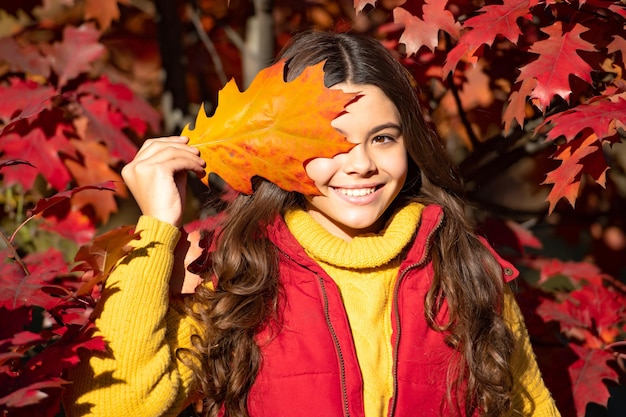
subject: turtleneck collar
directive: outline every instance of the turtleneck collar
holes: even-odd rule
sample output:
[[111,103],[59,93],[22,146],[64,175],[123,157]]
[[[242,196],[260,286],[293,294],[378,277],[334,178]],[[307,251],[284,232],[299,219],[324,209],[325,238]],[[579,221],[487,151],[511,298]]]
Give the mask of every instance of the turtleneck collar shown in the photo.
[[418,203],[410,203],[394,212],[383,229],[377,234],[370,233],[358,236],[347,242],[342,239],[331,234],[318,223],[305,211],[301,209],[290,210],[284,215],[285,222],[288,228],[300,244],[311,257],[321,261],[338,267],[359,269],[366,268],[375,268],[388,263],[399,255],[413,237],[418,226],[424,206]]

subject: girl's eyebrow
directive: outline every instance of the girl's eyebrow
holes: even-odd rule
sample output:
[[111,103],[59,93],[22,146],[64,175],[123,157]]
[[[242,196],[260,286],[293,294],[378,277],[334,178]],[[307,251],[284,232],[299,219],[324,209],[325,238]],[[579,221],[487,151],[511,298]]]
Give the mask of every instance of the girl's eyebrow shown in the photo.
[[[389,129],[395,129],[399,131],[399,132],[403,132],[401,128],[398,124],[391,122],[387,123],[386,123],[376,126],[369,130],[368,135],[372,135],[382,130]],[[345,132],[338,128],[335,128],[336,131],[341,134],[345,136],[346,136]]]

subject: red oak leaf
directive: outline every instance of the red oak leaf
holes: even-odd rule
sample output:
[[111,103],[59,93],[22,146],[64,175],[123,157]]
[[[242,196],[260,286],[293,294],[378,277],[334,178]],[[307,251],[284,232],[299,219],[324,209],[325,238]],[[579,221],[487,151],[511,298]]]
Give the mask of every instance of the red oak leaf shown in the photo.
[[617,52],[621,52],[622,58],[622,59],[626,59],[626,39],[623,37],[618,35],[614,35],[613,37],[613,41],[608,45],[607,46],[608,53],[611,54]]
[[478,10],[479,14],[466,20],[463,25],[463,29],[468,29],[461,37],[458,43],[448,54],[443,70],[444,75],[453,70],[463,58],[467,56],[470,62],[475,63],[478,58],[474,55],[480,46],[485,45],[491,46],[499,34],[515,44],[522,33],[517,23],[518,18],[531,19],[530,9],[537,4],[539,0],[504,0],[502,5],[487,5]]
[[[17,307],[35,305],[48,309],[55,307],[59,302],[59,298],[53,297],[41,290],[48,285],[60,274],[66,274],[68,270],[62,253],[54,248],[45,252],[30,254],[22,259],[29,271],[29,275],[26,275],[19,265],[11,261],[0,264],[0,307],[5,307],[12,310]],[[5,253],[4,260],[11,258]]]
[[510,133],[514,119],[518,124],[518,125],[523,127],[526,116],[526,109],[527,99],[530,95],[532,91],[537,85],[537,80],[533,78],[527,78],[522,81],[519,90],[513,91],[509,97],[507,106],[502,118],[504,126],[504,133]]
[[16,133],[10,133],[4,136],[0,142],[0,149],[6,158],[13,159],[21,159],[29,161],[32,165],[36,166],[37,170],[29,169],[25,170],[19,166],[15,167],[7,167],[3,172],[5,185],[20,183],[26,190],[32,187],[38,172],[57,190],[63,190],[69,183],[71,178],[59,154],[59,150],[67,147],[67,139],[62,130],[62,126],[57,126],[56,133],[51,137],[47,137],[43,129],[36,127],[23,136]]
[[65,86],[69,80],[72,80],[82,73],[88,72],[91,68],[91,64],[105,53],[105,46],[98,42],[100,34],[92,25],[84,24],[79,27],[65,26],[63,33],[63,41],[54,44],[48,56],[51,60],[53,70],[58,75],[58,88]]
[[574,328],[588,328],[589,326],[588,316],[584,315],[572,314],[576,313],[576,309],[570,302],[559,302],[549,299],[541,298],[540,303],[535,312],[546,322],[553,321],[559,323],[561,330],[565,331]]
[[577,337],[591,346],[596,345],[597,335],[601,335],[611,328],[615,328],[623,315],[624,307],[624,296],[601,285],[586,285],[568,294],[564,301],[558,302],[547,299],[541,299],[540,305],[536,310],[537,314],[546,321],[555,321],[559,323],[561,330],[567,334],[571,329],[586,330],[586,332],[569,332],[569,334],[584,334],[585,338]]
[[85,190],[90,190],[92,189],[114,191],[115,189],[115,185],[112,181],[108,181],[101,184],[90,185],[78,187],[62,192],[60,192],[50,197],[39,200],[34,208],[28,211],[28,216],[33,216],[41,213],[45,216],[53,215],[54,211],[54,207],[58,204],[68,200],[74,196],[75,194]]
[[401,7],[397,7],[393,10],[394,22],[400,24],[404,25],[404,30],[398,42],[405,44],[406,50],[406,54],[410,56],[415,53],[423,46],[434,52],[438,45],[439,41],[439,31],[442,30],[450,34],[453,39],[458,39],[461,25],[455,19],[451,12],[445,9],[449,0],[432,0],[425,2],[423,8],[423,20],[412,14]]
[[134,232],[134,226],[123,226],[96,237],[90,244],[82,246],[78,251],[75,257],[74,262],[80,263],[72,270],[90,272],[89,280],[77,290],[77,294],[88,294],[94,285],[107,277],[117,262],[133,249],[129,244],[131,241],[139,238],[139,234]]
[[602,285],[602,280],[603,274],[599,267],[593,264],[586,262],[575,262],[571,261],[567,262],[556,259],[551,259],[538,265],[540,270],[540,278],[538,282],[538,285],[542,284],[550,278],[556,275],[563,275],[569,277],[576,286],[581,281],[586,281],[595,285]]
[[542,28],[542,32],[548,34],[549,38],[534,43],[529,51],[539,55],[538,59],[522,67],[517,82],[531,77],[537,79],[537,85],[533,90],[531,97],[538,108],[542,111],[549,106],[553,96],[559,96],[568,101],[572,91],[568,76],[573,75],[590,84],[592,83],[591,74],[592,69],[587,62],[578,55],[577,51],[596,51],[594,45],[582,39],[580,35],[588,30],[580,24],[575,24],[573,28],[568,32],[563,33],[562,22],[559,21],[548,27]]
[[[230,81],[219,93],[219,104],[213,117],[206,118],[203,107],[199,112],[193,130],[186,126],[181,134],[190,138],[190,144],[199,148],[206,165],[206,173],[214,172],[235,190],[248,194],[252,193],[251,178],[257,175],[273,182],[283,189],[313,195],[318,194],[319,190],[307,175],[304,166],[308,160],[318,157],[331,158],[337,154],[349,151],[354,146],[331,126],[331,121],[344,111],[348,104],[358,98],[358,94],[348,94],[338,89],[324,88],[322,63],[305,69],[301,75],[289,82],[283,81],[284,62],[282,61],[261,71],[244,92],[240,92],[234,81]],[[202,180],[208,182],[208,174]]]
[[120,110],[129,120],[130,127],[136,127],[135,129],[141,137],[145,134],[145,123],[147,122],[152,132],[159,132],[161,116],[151,105],[135,94],[125,84],[117,84],[111,83],[107,77],[102,77],[94,81],[87,81],[81,84],[76,91],[80,94],[88,93],[104,99]]
[[577,417],[584,417],[586,413],[587,404],[592,403],[596,403],[606,407],[610,394],[608,389],[603,380],[618,382],[618,373],[609,365],[614,359],[613,355],[605,351],[597,349],[589,349],[572,344],[568,346],[575,352],[579,359],[569,367],[569,373],[572,384],[572,391],[571,395],[573,398]]
[[[82,211],[69,208],[61,217],[55,213],[43,218],[43,222],[37,226],[43,230],[49,230],[75,242],[79,245],[87,244],[94,237],[96,230],[95,222],[93,218]],[[107,195],[114,195],[111,193],[104,193],[98,191],[101,198]],[[86,190],[84,193],[97,192],[95,190]],[[81,193],[76,198],[83,194]]]
[[80,154],[78,160],[68,159],[65,162],[66,166],[76,180],[78,186],[84,186],[112,181],[116,184],[115,193],[103,193],[97,189],[91,190],[86,190],[75,196],[72,200],[72,205],[75,209],[79,209],[85,206],[91,206],[95,212],[96,218],[105,223],[108,221],[110,215],[119,209],[115,197],[127,198],[127,190],[120,175],[109,166],[107,162],[110,160],[110,154],[106,146],[97,142],[76,140],[74,144]]
[[554,140],[561,136],[565,137],[568,142],[573,140],[582,132],[588,129],[592,130],[598,139],[602,139],[613,136],[617,133],[618,122],[622,126],[626,124],[626,93],[621,96],[613,97],[601,97],[584,104],[579,105],[573,108],[553,115],[547,118],[537,129],[538,130],[547,124],[551,124],[553,126],[546,136],[547,140]]
[[21,408],[30,405],[37,404],[49,396],[44,390],[52,388],[60,388],[67,384],[68,382],[60,378],[53,378],[46,381],[35,382],[25,387],[23,387],[12,392],[7,396],[0,398],[0,404],[10,408]]
[[43,341],[42,335],[40,333],[36,333],[29,331],[22,331],[13,335],[12,340],[11,338],[10,343],[14,346],[25,345],[29,345]]
[[126,162],[131,160],[137,152],[136,147],[122,131],[124,127],[128,126],[128,122],[121,112],[111,108],[110,102],[93,96],[86,95],[79,98],[79,102],[82,108],[84,116],[88,119],[87,135],[86,139],[104,143],[109,147],[112,156]]
[[50,62],[43,56],[40,53],[36,47],[31,45],[25,46],[20,45],[13,37],[5,37],[0,39],[0,60],[9,64],[12,72],[21,72],[34,75],[39,75],[47,79],[50,74]]
[[561,146],[553,158],[562,161],[561,165],[552,171],[548,173],[546,178],[542,184],[554,184],[547,198],[550,204],[549,209],[550,214],[554,209],[556,204],[561,198],[566,198],[573,208],[577,197],[581,182],[583,171],[591,174],[592,178],[601,185],[604,185],[606,178],[607,164],[602,151],[602,147],[596,136],[593,134],[584,139],[577,139],[571,142]]
[[0,101],[0,118],[8,123],[14,122],[15,120],[28,118],[41,112],[42,111],[51,107],[51,103],[50,99],[56,96],[56,92],[52,87],[43,85],[29,80],[25,81],[14,77],[10,79],[9,84],[0,86],[0,96],[4,99]]
[[102,31],[106,30],[111,24],[111,22],[116,20],[120,17],[120,13],[118,3],[128,4],[128,0],[86,0],[85,5],[84,19],[87,20],[93,19],[97,20],[99,27]]
[[54,332],[61,337],[39,354],[30,359],[24,367],[31,370],[31,378],[43,379],[48,378],[52,378],[62,375],[64,370],[81,362],[78,353],[78,349],[86,349],[92,351],[105,351],[105,344],[102,337],[93,337],[95,327],[91,324],[85,327],[76,325],[72,325],[65,327],[61,327]]
[[602,334],[605,329],[611,327],[617,327],[617,323],[623,318],[625,300],[623,295],[604,286],[600,285],[587,285],[582,288],[571,292],[569,295],[571,303],[576,306],[579,314],[582,310],[590,318],[588,327],[593,328],[597,334]]

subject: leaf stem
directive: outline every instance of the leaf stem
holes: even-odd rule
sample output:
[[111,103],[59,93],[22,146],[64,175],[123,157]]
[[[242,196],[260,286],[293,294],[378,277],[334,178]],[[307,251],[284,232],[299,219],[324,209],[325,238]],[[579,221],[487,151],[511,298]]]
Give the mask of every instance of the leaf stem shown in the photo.
[[29,221],[35,217],[36,216],[30,216],[19,225],[16,229],[11,236],[9,240],[9,244],[12,246],[12,242],[14,241],[16,235]]
[[[13,259],[20,265],[26,276],[30,275],[30,272],[20,256],[17,252],[16,248],[15,248],[12,243],[15,232],[10,240],[4,232],[4,231],[0,229],[0,237],[5,243],[7,247],[11,252]],[[23,223],[20,227],[24,224]]]

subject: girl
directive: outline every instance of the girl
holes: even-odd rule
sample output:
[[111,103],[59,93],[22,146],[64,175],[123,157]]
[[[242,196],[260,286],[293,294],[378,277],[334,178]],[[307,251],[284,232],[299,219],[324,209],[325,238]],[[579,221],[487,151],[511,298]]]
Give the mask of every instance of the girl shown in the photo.
[[201,395],[208,416],[454,416],[559,416],[539,373],[523,322],[507,283],[517,276],[517,271],[474,234],[466,216],[461,180],[421,113],[413,81],[401,65],[376,40],[356,35],[314,32],[297,35],[281,57],[287,60],[286,79],[292,80],[308,66],[324,61],[325,86],[363,95],[331,124],[355,146],[349,152],[330,158],[314,158],[305,168],[321,195],[309,196],[285,191],[262,179],[255,179],[253,195],[239,195],[225,208],[226,220],[212,241],[207,281],[198,286],[189,304],[167,294],[185,199],[185,172],[190,170],[202,175],[204,164],[197,150],[186,145],[186,138],[177,137],[148,140],[122,174],[143,212],[137,226],[142,238],[109,278],[96,314],[96,324],[108,347],[106,354],[86,358],[77,369],[66,399],[67,416],[175,416]]

